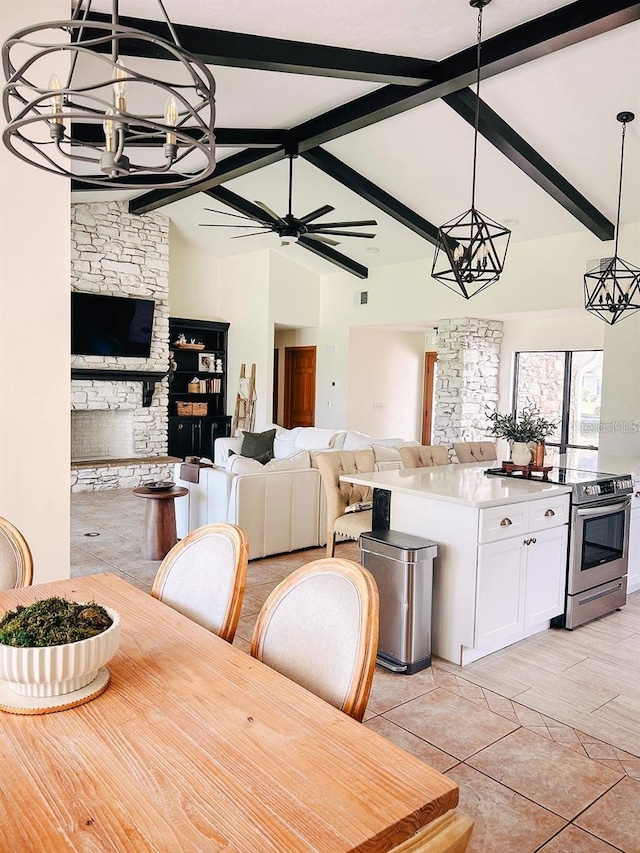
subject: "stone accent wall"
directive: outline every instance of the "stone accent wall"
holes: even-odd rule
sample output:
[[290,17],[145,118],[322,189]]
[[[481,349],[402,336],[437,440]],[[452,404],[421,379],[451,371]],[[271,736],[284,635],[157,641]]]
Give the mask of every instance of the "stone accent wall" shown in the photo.
[[[126,202],[72,204],[71,213],[71,290],[152,299],[155,304],[150,358],[143,359],[108,356],[72,356],[72,368],[167,371],[169,358],[168,339],[168,273],[169,267],[168,218],[155,212],[141,216],[128,214]],[[166,477],[167,464],[158,466],[152,459],[167,456],[168,380],[157,383],[150,408],[142,407],[142,383],[73,379],[71,394],[71,410],[106,410],[125,409],[133,411],[133,436],[134,456],[150,460],[146,463],[132,463],[120,468],[106,465],[93,468],[72,469],[72,490],[91,488],[123,488],[138,484],[150,476]]]
[[116,489],[134,488],[149,480],[174,480],[174,462],[157,462],[140,460],[142,461],[127,464],[71,469],[71,492],[77,492]]
[[498,373],[500,348],[503,335],[501,322],[470,318],[442,320],[438,325],[437,345],[438,359],[436,376],[435,411],[432,443],[451,445],[455,442],[464,441],[492,440],[487,433],[486,405],[496,410],[498,399]]

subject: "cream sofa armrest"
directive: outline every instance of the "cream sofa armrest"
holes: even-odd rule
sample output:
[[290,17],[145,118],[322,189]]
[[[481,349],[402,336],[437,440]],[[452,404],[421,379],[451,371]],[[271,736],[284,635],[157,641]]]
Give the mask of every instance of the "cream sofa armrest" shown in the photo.
[[229,497],[233,476],[228,474],[223,468],[201,468],[198,483],[180,480],[180,464],[176,464],[174,471],[175,483],[188,489],[188,495],[175,499],[176,523],[178,538],[184,538],[188,532],[206,524],[227,521]]
[[233,450],[236,454],[240,454],[243,438],[241,437],[223,437],[215,440],[214,445],[214,464],[217,466],[225,467],[229,454],[229,450]]

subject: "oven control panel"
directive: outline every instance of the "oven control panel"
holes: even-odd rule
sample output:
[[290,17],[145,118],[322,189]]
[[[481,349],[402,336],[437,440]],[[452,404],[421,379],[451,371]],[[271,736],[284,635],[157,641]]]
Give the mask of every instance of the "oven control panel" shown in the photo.
[[633,489],[633,483],[631,477],[620,477],[581,485],[580,490],[585,498],[591,498],[603,496],[630,494]]

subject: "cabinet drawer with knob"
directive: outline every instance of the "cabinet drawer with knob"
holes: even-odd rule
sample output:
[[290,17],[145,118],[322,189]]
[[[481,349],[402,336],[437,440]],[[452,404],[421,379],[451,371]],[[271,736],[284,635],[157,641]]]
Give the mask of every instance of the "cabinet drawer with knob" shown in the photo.
[[529,504],[525,502],[508,504],[480,510],[479,531],[479,543],[498,541],[527,533],[529,529]]
[[540,530],[559,526],[568,522],[569,514],[569,495],[562,495],[534,501],[530,504],[530,531]]

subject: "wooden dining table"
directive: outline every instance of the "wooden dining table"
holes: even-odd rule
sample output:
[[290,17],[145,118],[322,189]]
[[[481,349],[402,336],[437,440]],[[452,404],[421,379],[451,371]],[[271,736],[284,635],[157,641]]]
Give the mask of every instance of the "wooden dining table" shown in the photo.
[[52,595],[109,605],[121,615],[122,637],[118,652],[108,665],[112,677],[106,691],[90,702],[67,710],[33,716],[0,712],[2,768],[0,787],[0,848],[7,851],[165,853],[384,853],[457,804],[458,788],[451,780],[275,671],[113,574],[98,574],[0,593],[0,612]]

